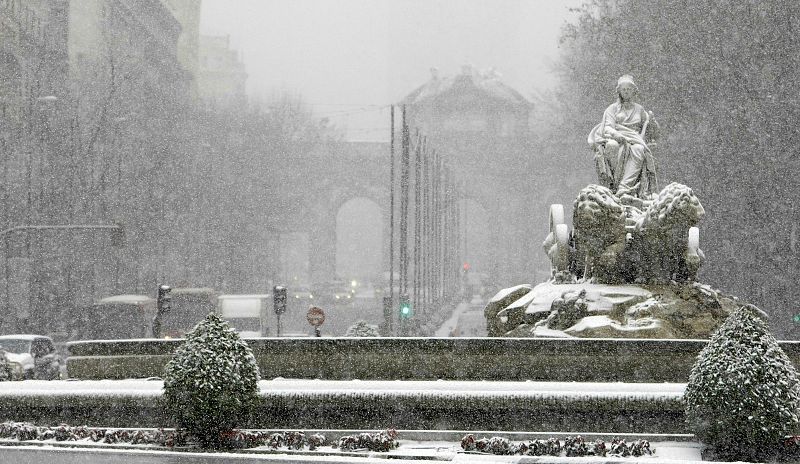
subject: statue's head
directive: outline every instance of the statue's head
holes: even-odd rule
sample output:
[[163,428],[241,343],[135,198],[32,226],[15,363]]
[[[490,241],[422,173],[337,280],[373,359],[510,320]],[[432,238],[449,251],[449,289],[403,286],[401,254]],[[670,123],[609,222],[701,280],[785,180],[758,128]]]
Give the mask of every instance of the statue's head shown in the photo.
[[621,102],[630,101],[635,98],[638,94],[638,88],[635,83],[632,76],[626,74],[620,77],[617,82],[616,91],[618,95]]

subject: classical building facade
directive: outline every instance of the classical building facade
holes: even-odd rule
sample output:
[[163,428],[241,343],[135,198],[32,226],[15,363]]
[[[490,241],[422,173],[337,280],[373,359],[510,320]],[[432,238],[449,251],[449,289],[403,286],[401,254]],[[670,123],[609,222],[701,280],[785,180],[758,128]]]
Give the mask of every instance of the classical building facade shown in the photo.
[[135,82],[147,96],[166,91],[186,92],[189,87],[190,75],[180,64],[178,54],[178,42],[181,35],[182,27],[169,8],[160,0],[83,0],[69,2],[69,25],[68,48],[71,79],[75,82],[95,81],[99,78],[107,80],[113,77]]
[[246,91],[245,87],[247,76],[244,64],[241,60],[237,51],[230,49],[230,36],[212,36],[200,35],[198,87],[200,96],[205,103],[213,106],[223,108],[235,108],[244,106],[246,102]]
[[175,18],[180,23],[181,31],[177,45],[177,51],[178,61],[191,77],[191,89],[193,96],[197,96],[197,78],[199,70],[199,62],[200,24],[202,0],[163,0],[164,3],[171,12]]
[[426,137],[426,143],[445,157],[453,168],[460,183],[461,221],[465,228],[463,258],[474,273],[480,273],[492,283],[524,282],[530,279],[531,245],[525,234],[532,218],[525,216],[530,209],[529,194],[536,187],[528,185],[524,168],[530,155],[531,137],[529,130],[529,116],[533,105],[517,91],[504,83],[494,70],[480,71],[465,65],[459,75],[441,76],[436,69],[432,69],[430,79],[403,99],[412,136],[417,130]]

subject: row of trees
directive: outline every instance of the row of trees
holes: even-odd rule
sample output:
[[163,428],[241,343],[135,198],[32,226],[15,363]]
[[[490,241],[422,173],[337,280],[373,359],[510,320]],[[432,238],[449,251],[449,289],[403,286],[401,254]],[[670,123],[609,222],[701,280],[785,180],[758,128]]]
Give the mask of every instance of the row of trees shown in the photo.
[[26,225],[87,224],[121,224],[125,230],[124,244],[113,243],[108,233],[65,231],[23,231],[6,235],[1,306],[9,316],[2,322],[4,331],[71,332],[81,308],[104,296],[123,293],[153,294],[158,282],[181,286],[206,286],[229,292],[266,290],[267,282],[277,274],[277,237],[291,218],[305,210],[302,197],[297,192],[303,182],[296,163],[320,157],[321,147],[332,135],[330,128],[314,120],[299,95],[277,95],[266,103],[234,108],[211,108],[192,98],[186,82],[166,80],[154,85],[145,74],[148,65],[130,57],[120,61],[111,53],[77,71],[56,95],[44,97],[37,85],[26,85],[18,118],[5,118],[2,145],[3,172],[1,213],[3,229]]
[[549,128],[543,132],[544,148],[561,160],[562,176],[567,176],[563,166],[580,166],[564,183],[569,186],[588,177],[593,167],[585,142],[589,129],[598,122],[605,107],[615,100],[615,80],[622,74],[633,74],[639,88],[641,104],[654,111],[665,134],[657,151],[660,187],[674,180],[692,187],[708,213],[701,225],[701,245],[708,259],[701,271],[701,279],[723,290],[759,305],[773,316],[773,323],[780,336],[790,336],[789,322],[800,300],[797,241],[800,212],[795,205],[800,161],[796,155],[800,132],[796,122],[800,117],[796,71],[800,66],[800,4],[779,0],[757,1],[715,0],[697,3],[684,0],[655,0],[647,3],[628,0],[591,0],[576,10],[577,20],[563,28],[562,57],[557,68],[561,86],[555,94],[542,96],[539,115]]

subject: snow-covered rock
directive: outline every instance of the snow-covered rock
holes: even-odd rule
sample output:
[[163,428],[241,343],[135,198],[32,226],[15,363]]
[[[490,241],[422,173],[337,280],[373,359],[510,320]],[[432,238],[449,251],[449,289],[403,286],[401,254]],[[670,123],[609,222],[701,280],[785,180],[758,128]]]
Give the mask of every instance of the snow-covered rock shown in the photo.
[[520,294],[519,298],[498,310],[498,304],[507,302],[508,298],[490,302],[485,313],[488,325],[496,327],[494,336],[532,337],[633,338],[678,338],[682,339],[707,338],[739,304],[734,298],[723,295],[706,285],[694,283],[659,285],[610,285],[588,282],[569,284],[556,284],[552,280],[538,285],[528,292],[500,291],[508,296]]

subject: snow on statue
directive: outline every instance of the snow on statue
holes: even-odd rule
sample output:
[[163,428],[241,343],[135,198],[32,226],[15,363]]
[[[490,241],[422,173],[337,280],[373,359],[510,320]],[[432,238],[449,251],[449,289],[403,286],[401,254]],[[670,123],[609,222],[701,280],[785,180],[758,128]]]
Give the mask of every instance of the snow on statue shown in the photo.
[[638,88],[630,75],[624,75],[619,78],[616,89],[617,101],[609,106],[605,111],[601,122],[591,130],[588,141],[595,152],[595,163],[600,183],[614,192],[619,196],[628,195],[640,198],[647,198],[655,193],[656,185],[655,161],[651,148],[655,147],[658,134],[658,125],[651,112],[646,111],[640,104],[635,101],[638,96]]
[[594,150],[599,183],[589,185],[580,191],[573,205],[572,229],[566,222],[562,204],[551,205],[548,233],[542,245],[551,262],[551,280],[529,290],[513,292],[516,299],[508,301],[509,291],[501,291],[487,306],[485,312],[490,335],[673,338],[707,338],[740,303],[696,281],[705,254],[699,247],[699,223],[706,212],[691,188],[674,181],[658,193],[653,153],[659,127],[651,113],[634,101],[639,91],[631,76],[625,74],[617,82],[617,102],[608,107],[601,122],[590,132],[589,143]]

